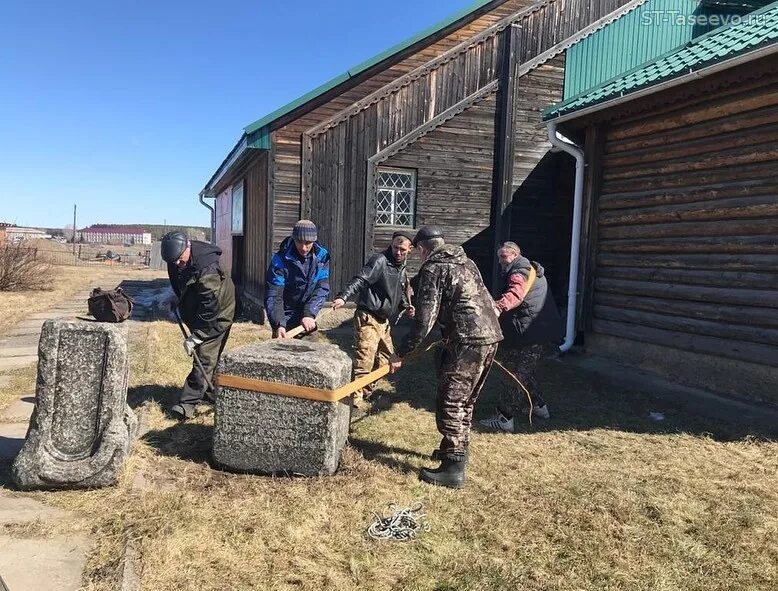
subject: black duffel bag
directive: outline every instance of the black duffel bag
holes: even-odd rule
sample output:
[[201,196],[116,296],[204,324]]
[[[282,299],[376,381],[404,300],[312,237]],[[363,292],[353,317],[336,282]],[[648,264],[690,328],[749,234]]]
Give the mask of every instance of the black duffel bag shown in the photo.
[[105,291],[98,287],[92,291],[88,300],[88,309],[90,314],[99,322],[109,322],[116,323],[125,321],[130,317],[134,303],[132,299],[120,288],[113,290]]

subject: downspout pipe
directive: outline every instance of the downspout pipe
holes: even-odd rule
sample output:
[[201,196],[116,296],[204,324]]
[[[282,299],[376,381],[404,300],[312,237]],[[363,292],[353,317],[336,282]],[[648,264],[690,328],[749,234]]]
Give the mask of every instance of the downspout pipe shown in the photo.
[[210,242],[215,245],[215,211],[213,207],[204,202],[205,195],[202,193],[200,193],[199,198],[200,203],[210,211],[210,229],[211,227]]
[[556,123],[550,120],[547,124],[548,137],[553,146],[569,154],[575,158],[576,162],[575,185],[570,260],[570,268],[565,339],[559,350],[563,352],[569,351],[572,347],[576,336],[576,317],[578,289],[579,257],[580,251],[585,163],[584,151],[570,140],[558,133]]

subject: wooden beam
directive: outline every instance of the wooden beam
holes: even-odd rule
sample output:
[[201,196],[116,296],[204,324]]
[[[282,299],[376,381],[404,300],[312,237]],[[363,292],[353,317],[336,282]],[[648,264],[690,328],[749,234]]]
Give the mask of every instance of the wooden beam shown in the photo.
[[[516,102],[519,79],[519,62],[521,26],[513,24],[502,33],[501,42],[502,47],[499,76],[500,86],[497,102],[495,132],[495,148],[493,174],[491,224],[493,231],[494,252],[510,235],[514,160],[515,118]],[[495,292],[499,289],[499,280],[500,276],[497,258],[495,256],[492,271],[492,287]]]

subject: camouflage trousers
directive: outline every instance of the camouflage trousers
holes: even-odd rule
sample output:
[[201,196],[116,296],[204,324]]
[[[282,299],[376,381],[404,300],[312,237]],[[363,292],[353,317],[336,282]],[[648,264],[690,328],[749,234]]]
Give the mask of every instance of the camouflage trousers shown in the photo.
[[[357,310],[354,317],[355,341],[355,354],[353,364],[354,379],[357,379],[387,364],[394,351],[389,320],[381,321],[371,314],[361,310]],[[373,390],[374,383],[361,390],[362,397],[369,397]],[[361,395],[358,391],[357,396]]]
[[[538,390],[536,375],[537,366],[539,362],[550,354],[552,349],[549,345],[541,344],[532,344],[513,348],[502,347],[498,361],[519,379],[530,394],[533,407],[541,407],[546,404]],[[513,417],[521,414],[525,414],[524,410],[528,405],[526,392],[508,376],[504,376],[505,386],[501,392],[498,410],[507,417]]]
[[499,345],[470,345],[460,344],[446,345],[436,353],[438,384],[436,415],[437,428],[443,437],[439,449],[435,454],[439,459],[464,460],[469,443],[474,407],[488,375]]

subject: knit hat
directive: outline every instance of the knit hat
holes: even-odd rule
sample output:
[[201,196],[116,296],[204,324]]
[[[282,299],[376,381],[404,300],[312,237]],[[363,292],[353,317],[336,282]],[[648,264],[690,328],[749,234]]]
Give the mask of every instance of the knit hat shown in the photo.
[[410,242],[412,243],[414,238],[413,234],[409,231],[401,230],[393,232],[392,240],[397,239],[395,238],[401,237],[405,238]]
[[315,242],[318,238],[318,233],[316,225],[311,220],[300,220],[294,225],[292,235],[293,239],[308,242]]
[[520,255],[521,253],[520,247],[514,242],[508,241],[510,242],[504,242],[500,248],[500,250],[504,249],[508,249],[513,250],[518,254]]

